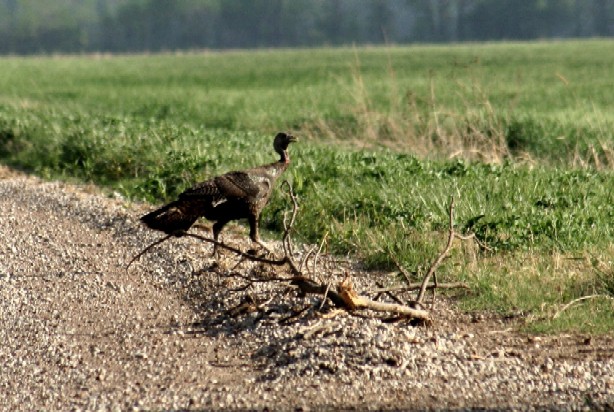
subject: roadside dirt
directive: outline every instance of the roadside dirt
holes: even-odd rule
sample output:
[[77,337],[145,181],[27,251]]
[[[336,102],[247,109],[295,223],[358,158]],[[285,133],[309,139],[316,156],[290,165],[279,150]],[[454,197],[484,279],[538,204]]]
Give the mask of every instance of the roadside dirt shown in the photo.
[[[298,319],[295,325],[275,330],[283,305],[258,315],[231,315],[229,310],[246,295],[230,291],[231,282],[219,277],[219,267],[210,258],[211,247],[191,239],[177,239],[154,248],[126,271],[126,263],[158,235],[139,226],[137,217],[150,207],[103,195],[97,188],[46,182],[0,166],[0,410],[324,410],[447,410],[460,408],[614,410],[614,336],[528,336],[517,332],[516,322],[488,314],[468,315],[455,310],[453,303],[442,300],[435,306],[433,326],[417,328],[401,323],[383,326],[381,322],[340,314],[329,320],[314,314]],[[240,246],[245,238],[242,228],[225,233],[224,239]],[[359,273],[364,288],[379,275]],[[294,296],[294,305],[303,298]]]

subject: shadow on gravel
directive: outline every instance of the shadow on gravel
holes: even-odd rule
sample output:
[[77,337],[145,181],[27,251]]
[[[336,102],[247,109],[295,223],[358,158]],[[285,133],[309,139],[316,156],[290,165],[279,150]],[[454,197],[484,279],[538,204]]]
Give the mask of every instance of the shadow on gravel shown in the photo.
[[[202,320],[189,326],[186,333],[201,334],[212,337],[225,336],[232,336],[246,332],[253,332],[262,327],[269,328],[282,328],[291,324],[306,323],[308,318],[313,318],[315,312],[325,313],[332,308],[326,303],[321,309],[321,300],[314,296],[301,296],[289,285],[282,281],[266,282],[266,276],[278,276],[270,268],[254,267],[246,274],[223,270],[215,262],[201,269],[179,275],[182,285],[180,289],[181,299],[191,307]],[[258,282],[242,279],[249,276],[258,277],[263,280]]]

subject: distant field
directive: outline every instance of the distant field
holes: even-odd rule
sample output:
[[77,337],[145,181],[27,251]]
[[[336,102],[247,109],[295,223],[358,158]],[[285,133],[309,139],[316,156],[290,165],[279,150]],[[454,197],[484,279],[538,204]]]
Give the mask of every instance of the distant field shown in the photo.
[[329,49],[211,53],[184,55],[3,58],[0,70],[0,103],[12,107],[24,107],[44,114],[53,111],[60,119],[65,112],[74,115],[165,121],[209,129],[244,130],[268,133],[282,128],[309,130],[314,137],[369,140],[382,140],[403,150],[421,152],[425,148],[412,146],[436,135],[442,139],[460,144],[459,140],[479,140],[478,148],[486,151],[489,142],[482,142],[484,135],[506,138],[516,152],[525,151],[541,157],[568,160],[569,153],[593,145],[597,148],[611,140],[611,127],[614,120],[614,101],[611,97],[611,68],[614,61],[614,41],[535,43],[345,49]]
[[[294,164],[288,174],[300,197],[302,208],[297,229],[302,240],[317,242],[326,236],[329,251],[357,254],[375,268],[393,268],[392,256],[411,271],[423,270],[441,247],[447,224],[446,208],[451,195],[456,196],[458,229],[468,226],[493,248],[492,252],[460,247],[442,269],[442,279],[466,279],[474,289],[464,300],[467,308],[529,313],[534,318],[531,328],[606,331],[614,326],[611,300],[596,298],[567,312],[554,323],[544,320],[566,301],[588,294],[614,296],[614,273],[612,268],[614,201],[614,97],[611,84],[614,50],[614,41],[296,50],[121,56],[4,57],[0,59],[0,160],[48,177],[74,178],[107,186],[132,198],[158,202],[172,197],[199,178],[272,160],[271,137],[277,130],[291,130],[303,140],[291,149]],[[278,229],[288,200],[277,194],[263,219],[268,229]]]

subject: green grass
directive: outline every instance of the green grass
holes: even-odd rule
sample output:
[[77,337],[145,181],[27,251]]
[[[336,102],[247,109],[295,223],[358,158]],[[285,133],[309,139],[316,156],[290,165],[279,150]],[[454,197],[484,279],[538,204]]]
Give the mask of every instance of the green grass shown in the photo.
[[508,140],[514,151],[528,151],[541,157],[559,159],[562,146],[565,150],[565,157],[576,149],[583,150],[588,146],[610,141],[614,107],[609,91],[609,72],[614,44],[607,41],[586,42],[474,45],[400,48],[330,49],[212,53],[190,55],[122,56],[113,57],[3,58],[0,81],[0,104],[25,106],[30,110],[49,108],[75,114],[162,120],[199,127],[271,132],[281,128],[294,128],[311,132],[314,136],[350,140],[389,141],[404,150],[424,150],[411,144],[433,135],[446,141],[456,134],[466,139],[496,135]]
[[[194,182],[220,172],[252,166],[273,160],[271,142],[274,131],[290,129],[302,140],[291,148],[293,163],[286,176],[293,184],[302,204],[296,234],[302,241],[317,242],[326,235],[328,249],[338,253],[353,253],[373,268],[391,268],[393,257],[411,271],[423,271],[444,244],[450,195],[455,197],[457,230],[473,230],[492,250],[457,247],[441,269],[441,279],[466,279],[473,291],[462,299],[467,310],[521,311],[534,314],[533,330],[578,330],[572,325],[591,325],[593,315],[613,308],[609,299],[594,299],[565,311],[556,321],[545,321],[547,312],[586,293],[613,296],[611,252],[614,210],[613,147],[614,103],[608,83],[614,62],[614,41],[579,42],[263,51],[141,56],[4,57],[0,66],[0,161],[50,178],[79,179],[115,189],[129,197],[157,202],[170,199]],[[277,192],[263,217],[263,227],[278,232],[289,200]],[[614,329],[612,316],[603,316],[587,330],[602,332]]]

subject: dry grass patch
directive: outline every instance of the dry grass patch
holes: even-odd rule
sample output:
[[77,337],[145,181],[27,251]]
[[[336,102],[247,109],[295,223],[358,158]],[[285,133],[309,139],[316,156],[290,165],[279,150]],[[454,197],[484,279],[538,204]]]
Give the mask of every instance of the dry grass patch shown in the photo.
[[[465,271],[462,278],[474,286],[476,295],[464,302],[464,307],[469,310],[486,309],[523,317],[529,330],[538,331],[546,331],[560,329],[582,331],[590,330],[603,333],[611,331],[614,327],[614,278],[612,270],[612,261],[606,253],[565,254],[554,252],[548,254],[542,253],[513,253],[489,257],[481,260],[479,265]],[[568,303],[579,303],[572,307],[564,308]]]

